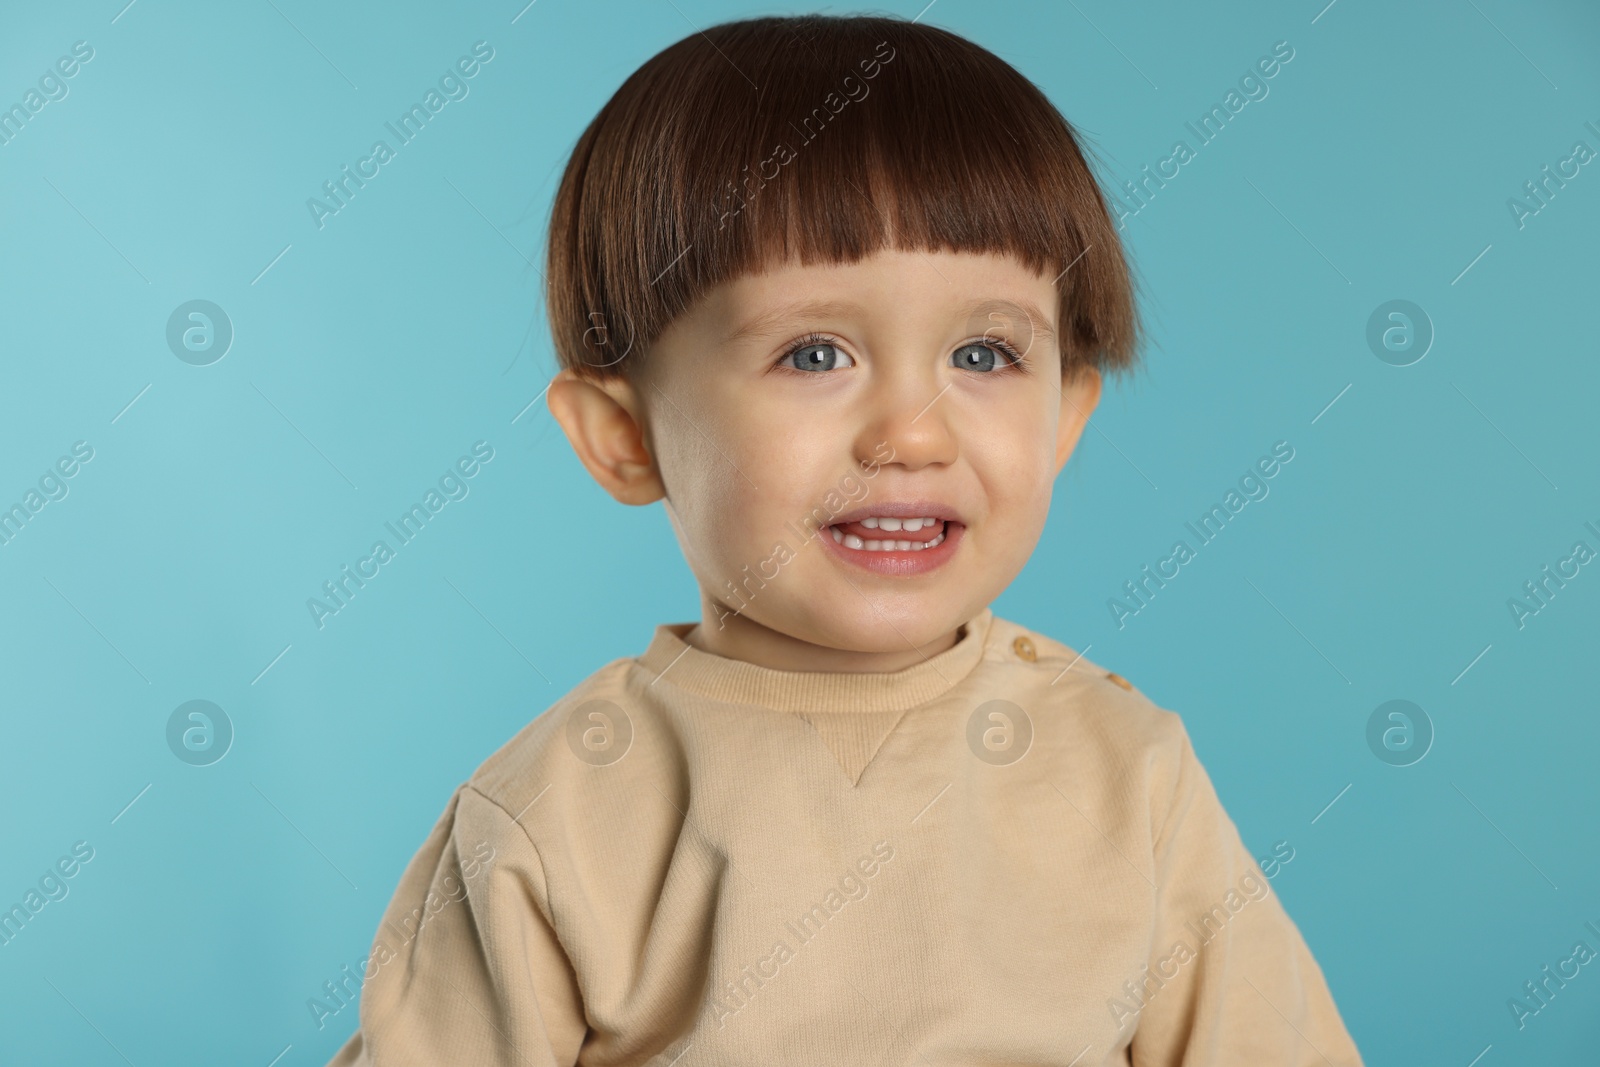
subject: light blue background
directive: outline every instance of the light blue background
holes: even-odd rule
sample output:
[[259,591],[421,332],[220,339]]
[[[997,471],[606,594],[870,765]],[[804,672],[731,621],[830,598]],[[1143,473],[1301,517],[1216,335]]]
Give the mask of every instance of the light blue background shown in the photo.
[[[304,1004],[342,964],[362,958],[398,877],[459,781],[549,702],[607,661],[642,651],[655,624],[694,617],[693,588],[661,508],[621,508],[587,478],[538,397],[554,367],[534,271],[559,167],[587,121],[638,63],[699,26],[784,8],[699,1],[401,5],[115,1],[7,6],[0,27],[0,105],[10,106],[78,39],[96,55],[0,154],[0,504],[9,505],[79,439],[95,456],[0,554],[1,903],[12,903],[78,839],[96,856],[0,955],[0,1059],[7,1063],[321,1065],[356,1026],[353,1008],[317,1031]],[[1600,1037],[1600,969],[1592,964],[1520,1032],[1505,1003],[1600,921],[1595,650],[1600,567],[1590,565],[1519,631],[1505,602],[1600,522],[1595,328],[1600,165],[1590,165],[1520,230],[1505,202],[1580,139],[1600,150],[1600,16],[1592,4],[1473,0],[1124,5],[940,1],[922,17],[996,50],[1042,87],[1089,139],[1115,182],[1154,162],[1279,39],[1296,57],[1127,227],[1152,338],[1146,370],[1109,391],[1059,487],[1045,537],[996,612],[1070,643],[1182,715],[1229,811],[1257,856],[1286,839],[1297,855],[1272,883],[1312,947],[1369,1064],[1591,1063]],[[1145,610],[1118,630],[1105,604],[1279,439],[1296,458]],[[304,204],[479,39],[496,51],[469,87],[320,231]],[[320,632],[304,604],[479,439],[496,458]],[[1393,297],[1420,303],[1438,332],[1427,358],[1403,369],[1379,361],[1364,342],[1368,314]],[[195,297],[220,303],[237,329],[230,353],[207,368],[179,362],[163,338],[169,313]],[[1367,716],[1392,697],[1418,702],[1438,733],[1420,764],[1392,768],[1367,749]],[[194,697],[221,704],[238,733],[222,762],[193,768],[167,750],[167,716]]]

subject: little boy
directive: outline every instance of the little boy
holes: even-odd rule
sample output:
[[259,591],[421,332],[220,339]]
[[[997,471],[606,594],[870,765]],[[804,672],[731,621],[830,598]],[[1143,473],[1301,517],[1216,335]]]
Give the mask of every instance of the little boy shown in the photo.
[[1062,643],[993,615],[989,605],[1024,566],[1044,527],[1053,487],[1100,396],[1101,374],[1132,367],[1138,342],[1132,286],[1114,225],[1069,125],[1036,87],[991,53],[946,31],[897,18],[811,16],[733,21],[684,38],[633,73],[579,138],[553,203],[546,294],[559,361],[548,404],[589,474],[623,504],[663,503],[700,591],[700,622],[660,625],[642,655],[609,663],[532,721],[460,786],[403,876],[360,974],[360,1026],[333,1064],[414,1065],[731,1064],[1334,1065],[1361,1064],[1317,964],[1226,815],[1179,718]]

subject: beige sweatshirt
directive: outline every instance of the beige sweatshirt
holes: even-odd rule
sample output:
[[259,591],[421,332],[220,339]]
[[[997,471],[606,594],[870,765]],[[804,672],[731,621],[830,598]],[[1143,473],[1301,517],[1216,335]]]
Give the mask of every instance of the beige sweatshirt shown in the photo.
[[460,786],[403,875],[367,958],[356,969],[360,1025],[331,1067],[545,1067],[549,1065],[1066,1065],[1350,1067],[1361,1063],[1317,964],[1224,810],[1179,718],[1066,646],[983,611],[952,648],[898,673],[790,673],[720,657],[684,643],[691,624],[660,626],[643,656],[609,663],[524,728]]

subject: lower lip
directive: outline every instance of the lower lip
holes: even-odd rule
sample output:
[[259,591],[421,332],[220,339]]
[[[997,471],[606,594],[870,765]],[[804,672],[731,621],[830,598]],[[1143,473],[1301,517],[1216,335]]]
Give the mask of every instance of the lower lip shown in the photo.
[[951,520],[945,524],[945,538],[940,544],[932,548],[917,550],[874,551],[851,549],[834,540],[831,527],[819,532],[819,539],[837,556],[853,566],[876,574],[893,577],[914,577],[931,572],[946,563],[952,556],[964,532],[965,526]]

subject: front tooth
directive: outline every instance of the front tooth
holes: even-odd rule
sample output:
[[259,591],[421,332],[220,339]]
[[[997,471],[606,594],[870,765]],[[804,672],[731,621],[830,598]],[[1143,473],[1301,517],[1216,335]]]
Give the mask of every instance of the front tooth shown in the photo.
[[899,531],[902,527],[902,523],[901,519],[893,517],[883,517],[878,520],[878,527],[887,531]]
[[860,521],[862,525],[867,528],[877,529],[879,526],[879,521],[877,517],[868,517]]
[[910,518],[903,520],[902,527],[905,532],[915,532],[921,529],[925,521],[921,518]]
[[[904,551],[923,551],[935,547],[943,542],[947,537],[942,529],[935,537],[926,542],[903,539],[879,539],[865,540],[856,535],[842,532],[836,528],[831,529],[836,541],[851,549],[876,552]],[[924,520],[925,524],[933,520]]]

